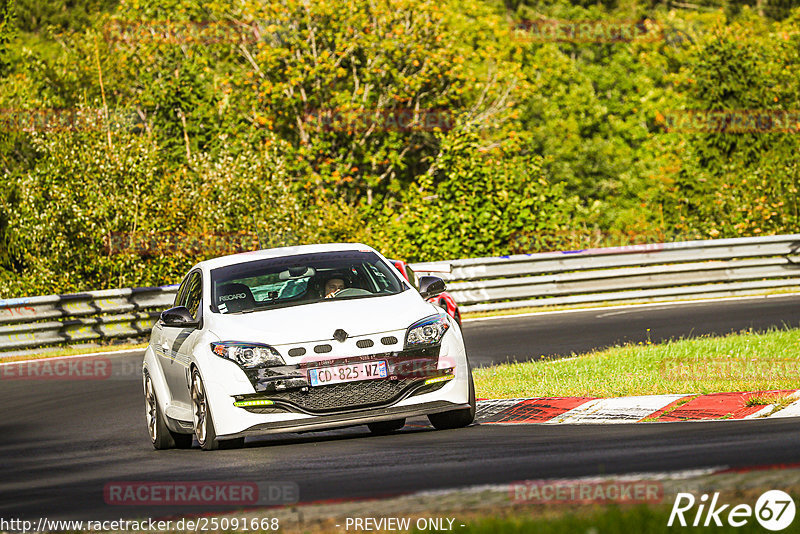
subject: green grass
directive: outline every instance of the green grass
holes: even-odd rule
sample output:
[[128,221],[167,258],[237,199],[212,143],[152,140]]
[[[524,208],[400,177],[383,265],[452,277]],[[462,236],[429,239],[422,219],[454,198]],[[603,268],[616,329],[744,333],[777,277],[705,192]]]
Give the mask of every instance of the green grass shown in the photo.
[[[702,394],[722,392],[800,389],[800,329],[782,329],[760,334],[745,332],[722,337],[707,337],[679,340],[657,345],[646,343],[612,348],[566,359],[551,358],[533,362],[507,364],[473,370],[478,398],[499,398],[557,396],[587,396],[608,397],[673,393]],[[783,403],[786,399],[759,399]]]
[[756,406],[761,406],[772,405],[779,408],[787,407],[794,399],[791,395],[783,393],[785,394],[766,394],[756,395],[748,399],[745,405],[749,407]]

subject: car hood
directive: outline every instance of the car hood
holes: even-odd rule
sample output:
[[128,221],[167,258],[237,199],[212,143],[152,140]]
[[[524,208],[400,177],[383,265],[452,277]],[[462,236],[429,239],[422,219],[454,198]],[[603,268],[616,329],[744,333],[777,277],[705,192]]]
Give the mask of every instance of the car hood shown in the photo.
[[405,329],[416,321],[436,313],[439,309],[425,301],[414,291],[410,289],[395,295],[344,300],[328,300],[321,302],[236,315],[219,314],[207,312],[207,328],[222,340],[233,340],[247,342],[259,342],[275,345],[331,340],[336,329],[342,328],[352,337],[360,336]]

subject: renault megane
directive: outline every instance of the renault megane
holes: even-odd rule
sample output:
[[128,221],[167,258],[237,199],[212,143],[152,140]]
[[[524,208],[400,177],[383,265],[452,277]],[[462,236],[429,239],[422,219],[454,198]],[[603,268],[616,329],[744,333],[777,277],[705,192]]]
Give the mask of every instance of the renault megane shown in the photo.
[[244,436],[263,433],[296,432],[364,424],[374,433],[387,433],[403,428],[407,417],[426,416],[437,430],[468,426],[475,417],[475,392],[460,325],[439,307],[425,301],[445,291],[445,283],[437,277],[421,277],[417,292],[392,264],[373,249],[361,244],[327,244],[271,249],[217,258],[199,263],[189,271],[181,283],[172,308],[163,312],[153,329],[143,364],[147,425],[155,449],[192,447],[193,437],[204,450],[243,445]]

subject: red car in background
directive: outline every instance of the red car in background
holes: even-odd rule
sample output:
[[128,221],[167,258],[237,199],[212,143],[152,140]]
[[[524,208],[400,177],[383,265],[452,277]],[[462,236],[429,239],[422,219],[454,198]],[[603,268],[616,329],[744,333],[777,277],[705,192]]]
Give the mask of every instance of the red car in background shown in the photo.
[[[461,326],[461,316],[457,304],[451,295],[447,291],[426,300],[442,308]],[[406,280],[413,286],[418,289],[417,278],[413,270],[406,262],[399,260],[389,260]]]

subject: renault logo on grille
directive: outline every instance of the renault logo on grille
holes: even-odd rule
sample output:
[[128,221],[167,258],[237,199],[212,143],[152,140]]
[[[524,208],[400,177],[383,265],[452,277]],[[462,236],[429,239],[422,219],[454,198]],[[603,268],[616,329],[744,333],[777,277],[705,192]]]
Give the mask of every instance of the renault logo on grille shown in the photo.
[[335,339],[340,342],[344,342],[348,337],[348,333],[345,330],[341,329],[337,329],[334,333],[333,335],[334,339]]

